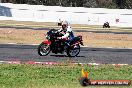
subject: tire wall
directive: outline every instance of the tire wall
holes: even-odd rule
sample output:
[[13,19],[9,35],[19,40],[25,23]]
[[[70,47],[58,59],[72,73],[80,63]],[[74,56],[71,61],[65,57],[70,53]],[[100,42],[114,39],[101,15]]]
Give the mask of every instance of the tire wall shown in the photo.
[[126,9],[113,9],[97,8],[93,8],[75,7],[69,7],[51,6],[34,5],[20,4],[2,3],[0,3],[0,20],[10,20],[23,21],[27,21],[44,22],[59,22],[59,19],[63,20],[67,20],[68,21],[72,24],[80,24],[97,25],[103,25],[103,23],[107,21],[108,22],[110,23],[110,26],[128,27],[132,27],[131,22],[132,24],[132,10]]

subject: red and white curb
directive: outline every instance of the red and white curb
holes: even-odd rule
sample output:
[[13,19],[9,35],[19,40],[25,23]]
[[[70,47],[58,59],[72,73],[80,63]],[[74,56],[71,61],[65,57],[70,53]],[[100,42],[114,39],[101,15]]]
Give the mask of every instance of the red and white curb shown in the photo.
[[[29,61],[23,62],[25,61],[21,62],[23,61],[0,61],[0,64],[23,64],[36,65],[62,65],[62,63],[58,62],[41,62]],[[70,63],[72,64],[85,65],[92,65],[96,66],[103,65],[107,65],[120,66],[125,66],[130,64],[107,64],[93,63]]]
[[121,63],[117,64],[108,64],[96,63],[74,63],[74,64],[87,65],[92,65],[96,66],[101,65],[110,65],[117,66],[121,66],[130,65],[128,64],[119,64]]
[[0,61],[0,64],[28,64],[33,65],[37,64],[44,65],[56,65],[60,63],[54,62],[41,62],[29,61],[23,62],[25,61],[21,62],[23,61]]

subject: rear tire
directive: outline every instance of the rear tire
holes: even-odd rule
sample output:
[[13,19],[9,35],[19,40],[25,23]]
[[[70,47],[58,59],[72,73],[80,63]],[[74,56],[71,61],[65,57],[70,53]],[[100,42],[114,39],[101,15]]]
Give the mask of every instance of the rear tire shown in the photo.
[[38,47],[38,54],[41,56],[45,56],[49,54],[50,52],[50,45],[44,44],[46,43],[41,43]]
[[67,51],[67,55],[70,57],[76,57],[80,52],[80,45],[78,44],[72,47],[70,46]]

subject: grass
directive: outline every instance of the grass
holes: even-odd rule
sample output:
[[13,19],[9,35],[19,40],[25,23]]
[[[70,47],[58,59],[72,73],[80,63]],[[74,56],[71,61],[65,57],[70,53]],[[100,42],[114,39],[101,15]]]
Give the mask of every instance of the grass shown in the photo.
[[[130,34],[115,34],[101,33],[97,33],[81,32],[75,32],[73,33],[77,36],[78,35],[82,35],[84,44],[85,46],[94,47],[106,47],[123,48],[132,48],[132,35]],[[47,30],[41,30],[23,29],[7,28],[0,28],[0,43],[9,43],[26,44],[40,44],[44,39],[45,41],[45,35],[43,34],[46,34]]]
[[[77,65],[53,66],[35,65],[24,65],[26,64],[18,65],[0,64],[0,88],[82,88],[78,80],[81,76],[81,70],[82,66]],[[89,78],[92,79],[125,79],[132,80],[132,66],[124,66],[118,67],[106,65],[107,66],[101,65],[103,66],[90,66],[86,65],[83,67],[86,69],[84,70],[89,72]],[[108,86],[98,86],[100,87],[95,86],[91,86],[87,88],[109,88]],[[117,87],[112,86],[111,88],[128,88],[128,86],[115,86]],[[132,87],[131,85],[129,88]]]
[[[44,39],[45,41],[45,37],[44,34],[49,30],[32,30],[32,28],[51,28],[53,27],[58,28],[60,27],[56,26],[58,24],[56,23],[52,23],[34,22],[27,22],[9,21],[0,21],[0,27],[1,25],[0,32],[0,43],[9,43],[26,44],[40,44]],[[78,35],[82,35],[83,39],[84,45],[90,47],[106,47],[123,48],[132,48],[132,35],[130,34],[120,34],[104,33],[100,33],[82,32],[74,32],[76,36]],[[100,30],[101,26],[97,26],[81,25],[73,24],[74,30],[78,30],[79,29],[84,30],[101,31],[110,31],[117,32],[118,31],[125,32],[123,31],[132,32],[132,30],[125,30],[119,29],[116,27],[115,27],[112,29],[101,29]],[[11,26],[20,27],[20,28],[2,28],[2,26]],[[21,29],[21,26],[22,27],[29,27],[29,29]],[[74,29],[75,28],[77,29]]]

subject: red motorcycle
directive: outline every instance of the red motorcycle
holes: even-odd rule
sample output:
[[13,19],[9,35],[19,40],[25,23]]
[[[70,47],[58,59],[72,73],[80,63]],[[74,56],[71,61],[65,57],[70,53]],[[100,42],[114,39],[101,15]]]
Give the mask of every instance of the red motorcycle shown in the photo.
[[80,44],[83,45],[83,43],[82,36],[78,36],[73,38],[72,41],[68,42],[68,40],[64,39],[59,39],[57,38],[63,36],[63,34],[62,34],[56,30],[55,29],[51,29],[48,33],[47,31],[46,38],[47,40],[42,42],[38,47],[38,54],[41,56],[45,56],[49,54],[50,52],[51,51],[56,54],[58,53],[62,53],[66,52],[69,57],[74,57],[78,55],[80,51]]

